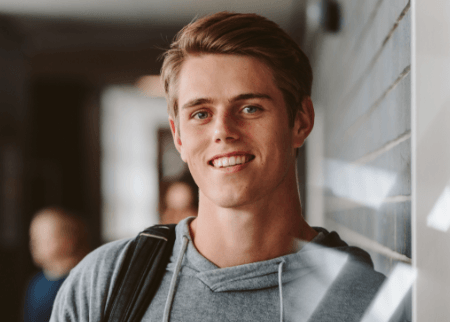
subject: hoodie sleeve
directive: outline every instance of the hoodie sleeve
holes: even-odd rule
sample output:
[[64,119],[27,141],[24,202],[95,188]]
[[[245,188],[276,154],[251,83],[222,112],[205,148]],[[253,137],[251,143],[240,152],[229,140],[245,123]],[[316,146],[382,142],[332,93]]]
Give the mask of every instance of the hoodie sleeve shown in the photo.
[[121,261],[131,240],[119,240],[105,245],[95,250],[89,254],[72,270],[60,289],[55,300],[50,321],[51,322],[101,321],[114,282],[117,276]]

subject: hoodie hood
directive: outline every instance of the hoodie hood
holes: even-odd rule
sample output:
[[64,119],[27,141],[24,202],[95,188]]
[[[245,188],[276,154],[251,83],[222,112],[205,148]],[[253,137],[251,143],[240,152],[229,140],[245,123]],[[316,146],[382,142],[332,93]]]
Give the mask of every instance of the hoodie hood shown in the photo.
[[[195,277],[208,287],[211,291],[216,292],[255,290],[279,286],[279,279],[284,284],[308,275],[323,271],[324,274],[334,276],[343,266],[349,257],[373,267],[370,257],[367,253],[356,247],[350,247],[340,238],[336,232],[329,232],[322,228],[314,228],[319,234],[310,242],[299,242],[301,248],[298,252],[269,260],[225,268],[219,268],[200,254],[195,247],[192,241],[189,230],[189,223],[195,218],[191,217],[179,223],[176,228],[176,239],[173,254],[167,269],[173,272],[179,255],[183,245],[183,240],[187,238],[187,246],[184,252],[179,275]],[[283,261],[282,273],[280,277],[279,266]],[[337,272],[333,273],[334,268]]]

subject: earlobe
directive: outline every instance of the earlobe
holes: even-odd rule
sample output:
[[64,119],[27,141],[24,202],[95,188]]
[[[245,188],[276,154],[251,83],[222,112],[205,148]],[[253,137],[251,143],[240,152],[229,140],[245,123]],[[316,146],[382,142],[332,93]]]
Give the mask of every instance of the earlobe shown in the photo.
[[294,144],[296,148],[301,147],[306,139],[310,133],[314,125],[314,117],[315,117],[313,104],[309,96],[303,99],[302,103],[302,107],[297,113],[294,126]]

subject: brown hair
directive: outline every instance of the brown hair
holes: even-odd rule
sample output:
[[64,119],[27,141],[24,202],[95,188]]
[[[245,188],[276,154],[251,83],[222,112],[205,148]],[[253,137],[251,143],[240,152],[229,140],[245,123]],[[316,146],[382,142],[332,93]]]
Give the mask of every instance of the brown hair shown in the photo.
[[178,127],[177,80],[184,60],[190,55],[207,54],[229,54],[256,57],[269,66],[273,73],[275,83],[282,92],[287,108],[289,120],[289,126],[293,127],[296,114],[301,107],[302,100],[307,96],[311,96],[312,76],[312,70],[308,59],[292,38],[275,23],[261,16],[254,14],[242,14],[227,12],[220,12],[199,19],[185,26],[177,35],[170,47],[164,54],[164,60],[161,72],[162,79],[168,102],[168,111]]

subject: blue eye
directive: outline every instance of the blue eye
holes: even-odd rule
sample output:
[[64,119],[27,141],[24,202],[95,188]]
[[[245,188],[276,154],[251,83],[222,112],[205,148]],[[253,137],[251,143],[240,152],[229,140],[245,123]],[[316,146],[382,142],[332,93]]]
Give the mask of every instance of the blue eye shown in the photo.
[[208,117],[208,113],[203,111],[200,111],[196,113],[191,117],[199,119],[204,119]]
[[253,114],[257,112],[259,109],[260,111],[260,108],[255,106],[247,106],[242,110],[246,111],[247,114]]

